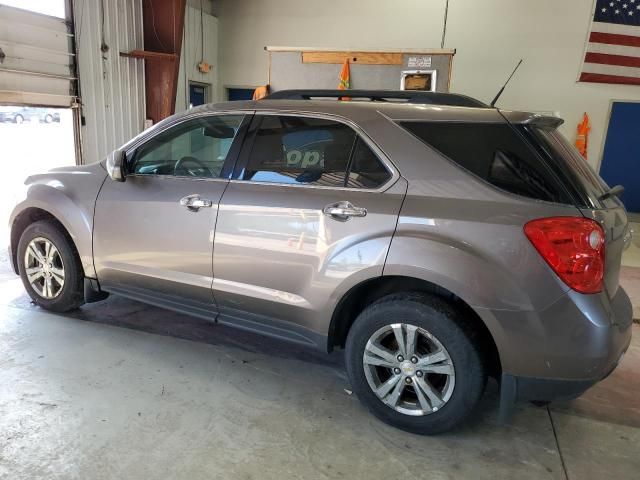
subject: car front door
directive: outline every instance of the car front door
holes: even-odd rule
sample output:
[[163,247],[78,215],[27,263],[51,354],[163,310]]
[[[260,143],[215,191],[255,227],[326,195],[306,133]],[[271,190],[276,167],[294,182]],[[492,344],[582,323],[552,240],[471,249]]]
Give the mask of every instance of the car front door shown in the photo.
[[187,119],[162,131],[127,154],[125,182],[107,180],[100,191],[96,206],[94,224],[94,261],[99,282],[105,290],[141,299],[171,308],[181,309],[205,316],[214,315],[212,288],[212,258],[213,238],[219,203],[228,181],[228,174],[232,169],[241,141],[244,115],[212,115]]
[[298,115],[255,115],[250,127],[232,179],[220,203],[214,246],[214,294],[220,313],[218,321],[303,343],[324,347],[328,319],[339,299],[352,285],[381,274],[407,185],[373,143],[351,125],[328,118]]

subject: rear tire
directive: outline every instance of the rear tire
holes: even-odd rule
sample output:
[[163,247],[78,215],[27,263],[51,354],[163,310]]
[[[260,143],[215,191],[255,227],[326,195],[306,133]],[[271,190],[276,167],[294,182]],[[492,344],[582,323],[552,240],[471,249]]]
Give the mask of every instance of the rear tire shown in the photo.
[[[349,332],[346,343],[346,368],[353,390],[364,405],[377,417],[386,423],[409,432],[428,435],[448,431],[464,420],[476,407],[484,391],[487,375],[482,356],[474,342],[477,333],[452,305],[438,297],[417,293],[406,293],[387,296],[367,307],[356,319]],[[383,393],[398,379],[390,393]],[[399,345],[398,337],[403,339],[404,351]],[[377,347],[385,348],[382,352]]]
[[47,114],[45,117],[45,123],[50,124],[48,123],[52,123],[53,119],[52,115],[51,114]]
[[76,309],[84,303],[83,284],[84,276],[79,257],[71,240],[68,235],[60,225],[52,221],[42,220],[33,223],[26,228],[19,241],[17,252],[17,262],[21,279],[29,295],[36,304],[45,309],[57,312],[65,312]]
[[20,116],[19,114],[14,117],[14,123],[17,124],[22,124],[24,120],[24,119],[21,114]]

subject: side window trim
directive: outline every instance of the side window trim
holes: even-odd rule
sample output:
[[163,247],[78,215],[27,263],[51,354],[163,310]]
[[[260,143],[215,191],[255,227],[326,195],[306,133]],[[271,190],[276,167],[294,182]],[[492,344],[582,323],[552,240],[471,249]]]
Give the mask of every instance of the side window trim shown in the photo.
[[[397,170],[388,159],[384,160],[379,152],[379,148],[365,137],[359,128],[352,123],[331,115],[323,115],[303,114],[285,111],[280,112],[262,111],[256,111],[247,132],[230,180],[236,182],[266,185],[275,185],[298,188],[314,188],[340,190],[351,190],[376,192],[383,191],[391,187],[400,176]],[[326,186],[269,182],[260,182],[242,179],[241,177],[249,161],[257,133],[260,127],[262,120],[265,116],[293,116],[306,118],[331,120],[345,125],[354,132],[355,138],[349,156],[343,186]],[[347,186],[356,148],[359,142],[363,142],[372,152],[383,168],[390,173],[390,178],[383,184],[375,188],[362,188],[358,189]]]
[[241,123],[237,133],[233,141],[222,168],[219,178],[227,180],[231,178],[237,164],[241,150],[243,146],[249,127],[253,120],[255,114],[246,114]]
[[[226,111],[224,112],[207,112],[206,114],[192,115],[188,115],[176,121],[169,124],[161,130],[145,138],[128,148],[125,153],[127,176],[138,177],[148,177],[170,179],[174,178],[195,180],[198,181],[209,181],[226,180],[230,179],[235,166],[249,126],[254,116],[254,111]],[[151,174],[140,175],[132,172],[136,156],[138,151],[158,136],[172,129],[198,118],[205,118],[227,116],[241,116],[242,114],[243,119],[234,138],[220,173],[219,177],[214,177],[210,178],[167,175],[149,175]]]
[[248,164],[255,141],[256,136],[264,117],[262,114],[257,113],[253,115],[245,133],[245,139],[234,166],[232,174],[230,178],[233,180],[242,182],[261,183],[250,180],[244,180],[240,178]]
[[[363,141],[360,137],[356,131],[356,135],[352,144],[348,162],[345,174],[344,185],[343,183],[344,188],[349,188],[348,185],[349,180],[351,171],[353,165],[356,149],[359,143]],[[380,163],[386,168],[386,166],[384,166],[384,162],[380,161],[379,157],[374,153],[374,154]]]

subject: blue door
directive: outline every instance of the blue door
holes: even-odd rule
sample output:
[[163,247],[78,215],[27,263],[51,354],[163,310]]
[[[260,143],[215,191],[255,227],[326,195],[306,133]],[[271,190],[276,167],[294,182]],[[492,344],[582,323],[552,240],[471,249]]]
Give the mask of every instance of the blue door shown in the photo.
[[189,83],[189,92],[190,106],[194,107],[205,104],[207,100],[207,86],[199,84],[193,83]]
[[621,197],[628,211],[640,214],[640,140],[640,103],[614,102],[612,106],[611,116],[607,133],[603,157],[599,175],[612,187],[619,184],[625,187],[625,191]]

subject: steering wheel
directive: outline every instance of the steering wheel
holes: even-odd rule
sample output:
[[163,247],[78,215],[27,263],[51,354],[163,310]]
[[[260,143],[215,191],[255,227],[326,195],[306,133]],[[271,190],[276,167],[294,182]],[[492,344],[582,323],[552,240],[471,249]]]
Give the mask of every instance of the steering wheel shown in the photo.
[[[186,156],[181,158],[175,163],[174,170],[174,175],[178,175],[179,170],[185,169],[189,175],[194,176],[205,176],[214,177],[213,173],[207,166],[204,162],[195,157],[191,156]],[[183,163],[184,164],[189,162],[196,165],[200,170],[202,170],[204,175],[200,175],[194,172],[187,167],[183,167]]]

